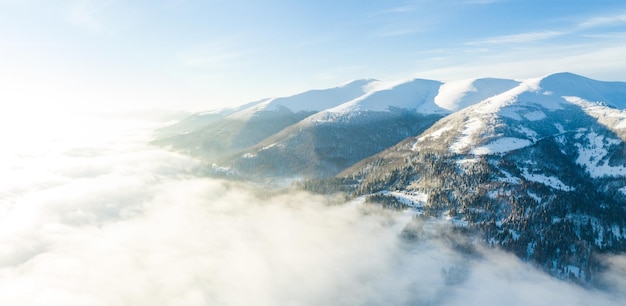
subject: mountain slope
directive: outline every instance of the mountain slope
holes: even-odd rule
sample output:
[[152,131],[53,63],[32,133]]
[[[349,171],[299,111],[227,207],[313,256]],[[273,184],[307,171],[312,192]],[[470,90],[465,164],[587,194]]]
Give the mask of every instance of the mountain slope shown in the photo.
[[279,177],[329,177],[365,158],[381,151],[406,138],[420,133],[445,115],[460,108],[478,102],[485,98],[517,86],[520,82],[497,79],[479,79],[448,83],[419,79],[395,83],[373,82],[371,91],[360,97],[340,105],[317,113],[291,126],[256,145],[220,163],[228,167],[234,169],[246,176]]
[[388,207],[413,208],[421,217],[450,221],[453,225],[491,245],[513,252],[523,259],[532,261],[558,277],[585,283],[594,281],[594,273],[602,268],[597,254],[626,252],[626,83],[597,81],[569,73],[558,73],[543,77],[520,81],[501,79],[477,79],[445,82],[417,79],[392,83],[364,80],[325,90],[306,92],[296,96],[258,101],[240,109],[191,117],[172,129],[182,133],[162,139],[158,142],[198,156],[214,164],[214,174],[223,172],[252,180],[314,178],[297,184],[308,190],[323,191],[347,190]]
[[231,114],[254,106],[265,101],[266,100],[259,100],[235,107],[226,108],[215,110],[196,113],[189,115],[178,122],[172,125],[161,128],[155,131],[155,137],[159,139],[163,139],[175,136],[189,133],[202,128],[220,120]]
[[169,146],[180,151],[206,159],[211,160],[228,155],[255,144],[283,129],[327,107],[335,106],[360,96],[366,93],[368,85],[376,80],[358,80],[338,87],[321,90],[312,90],[288,97],[267,99],[251,103],[242,109],[232,112],[217,114],[209,113],[202,127],[196,127],[190,131],[185,129],[191,122],[196,121],[193,117],[181,123],[182,127],[178,126],[170,127],[169,130],[184,130],[185,132],[171,136],[159,138],[154,143],[164,146]]
[[559,277],[569,277],[583,281],[592,279],[594,271],[600,268],[594,256],[600,252],[626,252],[626,112],[626,83],[601,82],[566,73],[562,73],[522,82],[515,88],[449,115],[418,136],[409,138],[379,154],[362,161],[338,176],[359,181],[358,194],[380,194],[421,209],[426,216],[448,218],[459,224],[481,232],[487,243],[500,246],[538,264]]

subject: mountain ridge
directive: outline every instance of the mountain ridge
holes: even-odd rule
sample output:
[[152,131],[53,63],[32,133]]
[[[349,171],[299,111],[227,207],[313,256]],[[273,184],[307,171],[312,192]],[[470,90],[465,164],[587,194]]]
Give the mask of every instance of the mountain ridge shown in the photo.
[[[346,100],[337,99],[323,105],[331,107],[315,111],[295,113],[283,104],[263,110],[279,99],[262,101],[238,112],[242,114],[255,113],[239,121],[233,120],[237,112],[232,112],[198,131],[173,137],[186,140],[174,145],[183,150],[191,143],[241,142],[235,146],[213,147],[217,154],[202,154],[203,146],[195,154],[207,162],[210,174],[259,181],[276,181],[314,192],[326,193],[342,191],[388,208],[409,208],[421,217],[448,220],[456,227],[463,228],[488,244],[514,253],[523,260],[533,262],[554,276],[582,283],[593,282],[595,273],[603,268],[596,257],[601,254],[626,252],[626,83],[598,81],[570,73],[557,73],[536,78],[517,80],[486,78],[444,82],[418,79],[395,82],[366,81],[361,94]],[[296,99],[292,110],[302,109],[301,100]],[[244,132],[258,135],[240,140]]]
[[[240,107],[195,114],[168,129],[174,133],[157,139],[155,143],[173,148],[228,167],[233,167],[245,158],[248,165],[260,150],[276,143],[278,148],[299,133],[308,133],[312,130],[323,130],[338,140],[326,147],[341,147],[340,140],[355,134],[351,129],[355,126],[367,127],[368,123],[376,122],[379,127],[367,129],[372,137],[360,137],[360,141],[374,143],[386,135],[391,139],[375,150],[368,150],[364,145],[356,151],[365,151],[359,158],[371,155],[405,138],[429,129],[420,139],[447,132],[452,125],[433,121],[446,117],[455,117],[460,110],[475,108],[479,116],[473,116],[473,121],[464,123],[462,136],[450,147],[458,152],[471,149],[485,154],[503,150],[506,146],[522,147],[562,129],[562,124],[558,123],[547,131],[535,130],[528,127],[543,119],[548,112],[560,109],[569,104],[585,104],[588,111],[595,108],[595,113],[606,123],[621,120],[617,127],[626,126],[621,114],[606,116],[607,111],[599,112],[600,107],[609,107],[608,112],[615,113],[615,108],[624,108],[626,104],[620,97],[626,95],[623,83],[597,81],[567,72],[562,72],[524,80],[481,78],[444,82],[421,79],[412,79],[393,82],[384,82],[373,79],[363,79],[345,83],[331,88],[306,91],[292,96],[259,100]],[[294,173],[306,177],[323,175],[331,176],[355,162],[354,157],[342,155],[336,158],[349,161],[330,166],[330,171]],[[512,125],[511,120],[515,122],[527,121],[515,131],[509,130],[506,138],[496,137],[502,125]],[[198,128],[201,116],[210,116],[209,122]],[[467,148],[466,142],[481,142],[482,147]],[[484,133],[485,125],[493,129],[493,133]],[[311,135],[312,139],[325,138],[321,135]],[[307,156],[308,159],[325,158],[318,156]],[[259,172],[258,167],[252,167],[250,171]],[[301,141],[293,145],[305,147]],[[441,127],[433,133],[432,126]],[[477,133],[483,133],[485,137],[477,137]],[[313,152],[317,146],[309,144]],[[423,117],[429,117],[416,125]],[[184,127],[196,127],[190,131]],[[293,147],[282,151],[294,151]],[[314,162],[308,168],[317,167]],[[273,175],[271,171],[262,175]],[[598,105],[599,101],[607,105]],[[237,172],[241,169],[231,169]]]
[[[624,105],[626,83],[601,83],[569,74],[561,74],[523,81],[520,86],[444,117],[420,135],[410,137],[380,153],[363,160],[341,172],[337,177],[356,183],[356,195],[386,197],[385,202],[419,208],[426,217],[446,218],[483,233],[485,242],[516,253],[522,259],[534,262],[555,276],[583,282],[592,281],[594,273],[601,268],[594,256],[607,252],[626,252],[626,118],[624,110],[614,106]],[[601,91],[579,91],[585,84],[600,84]],[[588,102],[601,98],[608,101]]]

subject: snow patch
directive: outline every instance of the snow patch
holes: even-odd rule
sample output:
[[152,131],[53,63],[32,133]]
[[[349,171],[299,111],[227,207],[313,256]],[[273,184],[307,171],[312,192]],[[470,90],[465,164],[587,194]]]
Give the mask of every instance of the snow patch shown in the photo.
[[528,128],[524,126],[522,126],[518,128],[519,131],[523,133],[534,142],[538,139],[539,136],[535,131]]
[[242,158],[247,159],[255,158],[256,156],[256,154],[252,153],[246,153],[242,155]]
[[618,190],[619,191],[623,194],[626,195],[626,187],[623,187]]
[[547,176],[543,174],[533,174],[529,173],[527,169],[523,169],[522,175],[526,180],[536,182],[550,187],[554,189],[558,189],[564,191],[574,191],[576,188],[569,186],[562,182],[559,178],[551,176]]
[[[554,138],[556,142],[557,142],[562,146],[564,146],[566,143],[566,139],[564,135],[559,135]],[[561,152],[565,152],[562,150],[561,148]]]
[[467,166],[477,163],[479,161],[478,158],[464,158],[456,161],[457,166],[458,165]]
[[469,222],[465,220],[462,220],[448,216],[446,216],[446,219],[456,227],[467,227],[469,226]]
[[469,146],[471,145],[472,141],[473,135],[480,131],[485,124],[478,118],[472,118],[467,122],[463,131],[458,139],[450,146],[450,150],[455,153],[460,153]]
[[495,154],[502,153],[518,149],[531,145],[532,143],[530,140],[510,137],[503,137],[493,141],[486,145],[472,149],[471,153],[476,155],[480,155]]
[[527,191],[527,194],[532,198],[539,204],[541,204],[542,201],[540,197],[536,194],[530,191]]
[[575,140],[576,139],[580,139],[583,135],[584,137],[584,133],[588,130],[585,128],[579,128],[575,131],[578,133],[574,135]]
[[272,143],[272,144],[265,146],[260,149],[260,151],[269,149],[275,146],[277,146],[277,143]]
[[214,163],[211,167],[212,167],[212,171],[217,174],[221,174],[232,175],[236,174],[236,171],[228,167],[220,166]]
[[566,101],[570,103],[575,104],[581,106],[585,106],[586,103],[589,102],[579,97],[573,96],[563,96],[562,98]]
[[420,142],[429,139],[435,139],[440,137],[443,133],[447,131],[452,130],[452,128],[448,126],[441,128],[431,133],[429,133],[419,138],[418,137],[418,142]]
[[426,193],[412,192],[402,192],[392,191],[394,192],[387,191],[383,191],[382,194],[394,196],[398,201],[404,205],[415,208],[422,208],[427,202],[428,196]]
[[499,115],[504,117],[508,117],[509,118],[517,121],[521,121],[522,119],[518,112],[521,109],[517,107],[507,107],[509,108],[504,108],[500,110]]
[[610,177],[619,176],[626,176],[626,167],[620,166],[615,167],[608,165],[608,160],[604,159],[608,154],[607,147],[621,143],[621,141],[617,139],[605,138],[605,137],[594,132],[586,134],[586,137],[589,142],[589,146],[584,146],[578,143],[574,145],[578,148],[579,155],[576,161],[576,163],[585,167],[589,173],[591,177],[596,178],[608,176]]
[[562,134],[563,133],[565,133],[565,130],[563,126],[559,123],[555,123],[554,125],[555,127],[558,131],[558,132]]
[[517,177],[513,176],[513,175],[506,171],[501,170],[501,173],[505,175],[505,177],[504,178],[500,178],[499,181],[503,182],[507,182],[511,184],[517,184],[521,183],[521,180]]
[[532,121],[536,121],[544,119],[547,117],[545,113],[541,111],[534,111],[524,114],[523,115],[525,119]]

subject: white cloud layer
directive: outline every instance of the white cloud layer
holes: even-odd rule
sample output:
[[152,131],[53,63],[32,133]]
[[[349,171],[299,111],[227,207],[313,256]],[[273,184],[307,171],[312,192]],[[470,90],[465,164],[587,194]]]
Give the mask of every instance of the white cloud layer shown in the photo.
[[[92,129],[102,132],[88,143],[83,137],[67,137],[53,150],[29,147],[13,147],[13,162],[0,164],[3,182],[0,186],[0,305],[404,305],[618,305],[626,298],[625,257],[610,257],[605,260],[614,267],[603,278],[612,287],[610,291],[589,290],[551,278],[508,254],[479,248],[480,257],[466,258],[453,251],[448,244],[434,238],[408,244],[397,236],[408,219],[404,214],[365,212],[356,204],[328,205],[326,198],[303,193],[267,193],[254,187],[199,177],[194,174],[200,164],[195,160],[140,144],[151,125],[129,121],[91,120],[111,129]],[[456,270],[461,272],[458,284],[451,284],[450,277]],[[47,139],[31,139],[47,144],[56,143]]]

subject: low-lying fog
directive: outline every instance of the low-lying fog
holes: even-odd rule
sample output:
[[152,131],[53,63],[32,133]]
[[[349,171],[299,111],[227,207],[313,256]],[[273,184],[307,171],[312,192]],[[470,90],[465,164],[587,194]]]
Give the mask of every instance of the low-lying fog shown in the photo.
[[404,213],[371,211],[357,204],[328,205],[329,199],[304,193],[267,193],[256,187],[197,176],[199,163],[193,159],[146,145],[152,129],[163,123],[139,118],[89,115],[33,114],[24,113],[20,116],[3,115],[0,161],[0,305],[402,305],[623,305],[626,300],[626,258],[617,256],[605,258],[612,268],[601,277],[612,286],[611,290],[586,289],[551,277],[503,252],[478,248],[479,256],[465,258],[446,243],[433,238],[411,242],[403,241],[398,234],[411,217]]

